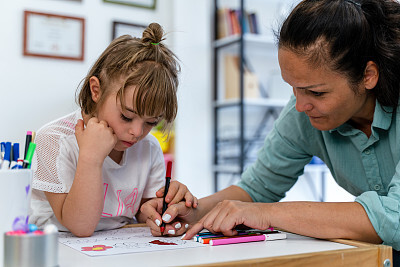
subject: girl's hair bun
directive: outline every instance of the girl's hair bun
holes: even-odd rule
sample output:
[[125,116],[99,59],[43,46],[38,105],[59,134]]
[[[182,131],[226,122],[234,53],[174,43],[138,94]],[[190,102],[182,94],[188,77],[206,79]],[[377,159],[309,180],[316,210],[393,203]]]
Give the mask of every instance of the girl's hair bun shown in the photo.
[[142,41],[143,43],[154,44],[159,44],[163,39],[164,32],[161,26],[157,23],[152,23],[148,25],[148,26],[144,31],[142,37]]

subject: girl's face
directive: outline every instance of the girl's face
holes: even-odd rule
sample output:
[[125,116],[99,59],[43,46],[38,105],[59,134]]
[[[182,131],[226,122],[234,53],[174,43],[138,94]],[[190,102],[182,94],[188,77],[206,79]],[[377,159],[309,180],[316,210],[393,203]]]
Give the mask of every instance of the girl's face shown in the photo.
[[293,92],[296,98],[296,103],[295,107],[298,112],[303,112],[308,116],[313,127],[323,131],[334,129],[348,121],[353,122],[358,125],[367,122],[371,123],[373,116],[375,100],[372,94],[367,94],[367,90],[364,83],[357,88],[358,94],[349,86],[348,81],[344,76],[330,70],[326,67],[314,68],[303,58],[286,49],[282,48],[278,51],[278,55],[282,78],[293,88]]
[[120,84],[114,84],[108,89],[113,91],[107,98],[97,112],[97,119],[106,121],[113,130],[116,135],[118,140],[113,150],[121,152],[125,150],[144,138],[151,130],[155,126],[159,123],[160,117],[140,117],[136,112],[135,107],[132,106],[132,101],[135,88],[134,86],[126,88],[124,98],[126,110],[123,111],[119,98],[116,97],[117,91],[120,87]]

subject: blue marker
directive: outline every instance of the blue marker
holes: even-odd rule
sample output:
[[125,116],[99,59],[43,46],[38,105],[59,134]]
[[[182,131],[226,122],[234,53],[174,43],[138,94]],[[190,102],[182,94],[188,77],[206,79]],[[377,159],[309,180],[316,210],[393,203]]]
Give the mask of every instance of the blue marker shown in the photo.
[[17,169],[17,165],[19,156],[19,143],[14,143],[12,146],[12,159],[10,167],[10,169]]
[[5,145],[5,149],[3,161],[1,167],[2,170],[6,170],[9,169],[10,164],[11,160],[11,142],[6,142]]
[[5,142],[1,142],[0,144],[1,148],[0,157],[0,169],[1,167],[4,156],[5,152]]

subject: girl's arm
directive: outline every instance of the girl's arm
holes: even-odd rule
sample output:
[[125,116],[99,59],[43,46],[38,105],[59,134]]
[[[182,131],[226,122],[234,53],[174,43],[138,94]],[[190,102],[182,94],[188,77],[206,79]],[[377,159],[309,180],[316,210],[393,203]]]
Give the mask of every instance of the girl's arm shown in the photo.
[[44,192],[59,222],[75,235],[82,237],[92,235],[100,219],[102,213],[104,202],[104,198],[102,172],[102,167],[105,157],[110,153],[116,142],[116,138],[111,128],[103,121],[99,122],[97,118],[91,118],[88,122],[87,127],[84,129],[83,121],[79,121],[77,125],[75,134],[79,145],[79,156],[74,181],[68,194],[60,194]]

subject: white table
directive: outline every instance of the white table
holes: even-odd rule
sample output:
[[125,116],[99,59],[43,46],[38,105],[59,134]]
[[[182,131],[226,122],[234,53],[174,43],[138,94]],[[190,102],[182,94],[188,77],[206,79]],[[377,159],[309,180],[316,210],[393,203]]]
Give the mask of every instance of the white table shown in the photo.
[[254,264],[266,266],[275,266],[279,264],[287,266],[382,266],[385,260],[392,260],[392,256],[391,247],[380,245],[374,245],[361,242],[351,241],[335,240],[346,244],[325,240],[321,240],[288,233],[286,240],[280,240],[229,245],[215,246],[208,246],[197,248],[193,248],[152,252],[124,254],[108,256],[91,257],[60,243],[59,246],[59,267],[87,267],[91,266],[95,267],[124,266],[171,266],[204,265],[233,266],[231,265],[244,266]]

